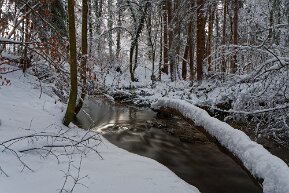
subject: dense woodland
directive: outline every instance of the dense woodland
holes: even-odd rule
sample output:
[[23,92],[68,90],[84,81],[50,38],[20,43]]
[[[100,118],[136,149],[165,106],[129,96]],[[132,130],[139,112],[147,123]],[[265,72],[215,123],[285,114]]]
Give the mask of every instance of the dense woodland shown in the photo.
[[[0,0],[0,46],[1,59],[18,66],[25,74],[27,70],[38,77],[40,81],[53,83],[52,92],[68,103],[64,124],[68,125],[81,108],[86,95],[98,92],[111,92],[112,86],[106,84],[105,80],[108,76],[114,77],[129,77],[129,91],[145,86],[131,86],[143,83],[142,75],[146,72],[146,79],[150,82],[147,87],[154,88],[158,85],[168,85],[168,82],[181,83],[187,85],[180,97],[187,100],[191,99],[190,94],[196,94],[202,101],[196,105],[207,108],[214,112],[226,114],[226,118],[239,121],[251,122],[257,129],[253,131],[257,135],[262,134],[270,136],[282,144],[288,141],[289,131],[289,92],[288,88],[289,76],[289,0],[81,0]],[[178,86],[168,88],[163,86],[166,91],[164,97],[171,91],[178,90]],[[210,92],[217,93],[219,100],[212,100],[209,96]],[[9,80],[3,79],[0,75],[2,86],[9,84]],[[114,91],[124,89],[120,85],[114,84]],[[3,69],[0,65],[1,74],[9,73],[9,69]]]

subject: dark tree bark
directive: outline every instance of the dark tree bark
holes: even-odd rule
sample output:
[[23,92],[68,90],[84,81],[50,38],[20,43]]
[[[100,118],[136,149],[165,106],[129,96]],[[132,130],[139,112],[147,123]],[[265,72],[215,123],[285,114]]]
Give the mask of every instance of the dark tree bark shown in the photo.
[[77,97],[77,62],[76,41],[76,36],[75,21],[74,4],[74,0],[68,0],[68,16],[69,36],[69,40],[70,60],[70,76],[71,86],[68,104],[64,118],[63,123],[67,127],[73,119],[73,118],[75,114],[75,109]]
[[[130,49],[129,60],[129,67],[131,79],[131,81],[136,81],[135,75],[134,71],[135,72],[137,66],[138,50],[138,44],[139,38],[143,29],[145,22],[145,21],[147,14],[148,6],[149,8],[150,4],[149,2],[145,2],[144,9],[142,14],[140,18],[138,19],[137,19],[131,6],[129,1],[128,1],[133,19],[134,19],[135,23],[135,32],[134,36],[132,37]],[[134,59],[135,64],[133,67],[133,61],[134,51],[135,53],[135,61]],[[138,22],[136,21],[138,20]]]
[[[223,5],[223,19],[222,34],[222,45],[224,46],[226,43],[226,32],[227,28],[226,30],[227,22],[227,0],[224,0]],[[221,73],[222,71],[225,75],[226,71],[226,61],[224,57],[224,49],[222,49],[222,53],[223,51],[222,56],[223,54],[222,58]]]
[[203,64],[205,56],[205,37],[206,39],[205,32],[205,23],[204,8],[205,0],[197,0],[197,80],[200,81],[202,80],[203,76]]
[[[191,82],[192,80],[193,82],[195,74],[194,65],[194,57],[195,49],[194,51],[195,46],[193,38],[194,33],[193,30],[193,18],[191,18],[189,23],[188,34],[188,40],[189,46],[188,50],[189,58],[190,76],[189,78]],[[190,0],[191,8],[192,12],[195,4],[195,2],[194,0]]]
[[190,81],[193,81],[194,79],[195,74],[194,65],[194,56],[195,52],[194,47],[195,49],[194,44],[195,46],[193,39],[193,27],[192,20],[189,25],[189,29],[188,34],[189,38],[188,43],[189,41],[189,59],[190,75]]
[[164,25],[163,34],[163,48],[164,62],[162,70],[164,73],[168,74],[168,54],[169,48],[168,31],[168,22],[167,11],[167,7],[166,3],[164,3],[162,12],[163,14],[163,21]]
[[[239,0],[234,0],[234,10],[233,27],[233,44],[236,45],[238,44],[238,22],[239,12],[238,14],[239,10]],[[230,70],[232,74],[236,73],[237,67],[237,53],[234,53],[233,58],[231,62]]]
[[173,61],[174,56],[172,56],[172,48],[173,38],[173,34],[172,17],[172,0],[166,0],[167,17],[168,29],[168,64],[170,71],[171,78],[172,78],[173,68],[172,68],[174,64],[171,63],[174,63],[174,59]]
[[88,26],[89,36],[89,57],[91,57],[92,53],[92,49],[93,41],[92,43],[93,37],[93,25],[92,21],[93,23],[92,18],[92,2],[93,1],[89,0],[88,4],[89,8],[88,13],[89,14],[88,19],[88,24],[89,28]]
[[[117,30],[116,49],[116,59],[119,59],[120,55],[121,47],[121,30],[119,29]],[[118,13],[117,20],[117,27],[120,28],[122,25],[122,10],[123,12],[121,5],[122,7],[121,0],[117,0],[117,4],[118,8],[117,8],[118,10],[117,15]]]
[[163,25],[164,27],[163,21],[163,17],[161,14],[160,19],[161,26],[160,33],[160,46],[159,50],[160,48],[159,55],[159,68],[158,81],[161,81],[162,69],[163,52]]
[[169,55],[170,65],[171,82],[172,81],[176,81],[177,77],[178,66],[179,62],[180,46],[181,43],[180,36],[181,25],[180,20],[180,10],[179,4],[180,6],[180,1],[178,0],[174,0],[171,6],[173,6],[170,11],[171,11],[171,19],[170,28],[171,28],[170,32],[171,32],[170,36],[171,43]]

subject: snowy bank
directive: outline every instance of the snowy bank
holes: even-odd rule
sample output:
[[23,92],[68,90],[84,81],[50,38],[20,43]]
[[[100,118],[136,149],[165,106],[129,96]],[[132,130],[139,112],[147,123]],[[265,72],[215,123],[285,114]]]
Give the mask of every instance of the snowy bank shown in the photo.
[[255,176],[260,179],[263,179],[263,193],[289,193],[289,169],[286,163],[266,150],[263,146],[251,141],[249,137],[243,132],[239,130],[232,128],[230,125],[210,116],[206,111],[195,106],[188,102],[182,100],[176,99],[170,99],[162,98],[164,99],[159,99],[156,103],[152,104],[152,108],[157,109],[164,107],[175,109],[180,112],[183,116],[192,120],[196,125],[204,128],[208,133],[216,138],[219,142],[222,145],[232,152],[233,154],[241,160],[246,168]]
[[[71,141],[64,139],[70,139],[76,142],[94,134],[81,130],[72,124],[69,129],[61,124],[65,108],[64,105],[57,100],[41,92],[40,85],[35,77],[29,75],[23,76],[22,72],[14,72],[3,76],[11,81],[11,86],[0,86],[0,145],[0,179],[0,193],[37,193],[70,192],[73,188],[73,192],[90,193],[100,192],[105,193],[173,193],[177,192],[188,193],[195,193],[199,192],[196,188],[188,184],[179,178],[172,172],[164,166],[153,160],[130,153],[115,146],[110,143],[101,136],[96,135],[96,140],[84,144],[96,148],[101,157],[96,153],[87,149],[83,146],[79,148],[71,148],[69,145]],[[8,140],[32,135],[40,135],[38,137],[16,140],[3,146],[3,142]],[[64,137],[60,139],[40,137],[41,135],[60,136]],[[49,85],[42,84],[43,90]],[[53,150],[50,145],[54,145]]]

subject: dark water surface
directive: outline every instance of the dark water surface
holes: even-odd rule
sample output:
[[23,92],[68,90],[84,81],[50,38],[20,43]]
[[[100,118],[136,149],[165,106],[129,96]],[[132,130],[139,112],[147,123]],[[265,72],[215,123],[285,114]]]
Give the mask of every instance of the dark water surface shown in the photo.
[[[195,186],[203,193],[261,193],[262,191],[250,178],[242,168],[229,157],[220,151],[216,145],[208,141],[205,136],[196,129],[179,118],[157,119],[156,113],[148,109],[140,109],[128,106],[114,105],[104,99],[91,99],[86,102],[86,106],[80,114],[78,118],[78,124],[86,129],[93,128],[93,130],[100,132],[112,143],[131,152],[154,159],[171,169],[174,173],[187,182]],[[172,130],[190,131],[181,133],[183,140],[169,134]],[[181,141],[190,141],[189,143]]]

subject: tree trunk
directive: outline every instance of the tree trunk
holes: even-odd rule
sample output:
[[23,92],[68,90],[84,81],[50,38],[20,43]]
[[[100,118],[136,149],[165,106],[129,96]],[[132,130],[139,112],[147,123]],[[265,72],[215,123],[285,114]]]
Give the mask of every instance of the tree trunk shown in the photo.
[[177,48],[178,44],[177,40],[178,38],[176,37],[178,32],[178,25],[177,27],[178,16],[176,15],[175,14],[173,18],[172,10],[173,11],[176,11],[176,9],[178,1],[174,1],[174,10],[173,9],[173,4],[172,0],[167,0],[168,21],[169,27],[169,65],[170,69],[171,81],[175,81],[177,77]]
[[88,4],[89,8],[89,13],[88,11],[89,17],[88,15],[89,21],[88,20],[89,32],[89,57],[93,56],[92,55],[92,49],[93,41],[92,43],[93,37],[93,25],[92,21],[93,23],[92,14],[92,2],[93,1],[89,0]]
[[131,80],[132,81],[134,82],[135,80],[134,72],[133,67],[133,57],[135,48],[135,44],[134,46],[135,42],[133,40],[130,47],[129,58],[129,68]]
[[81,109],[83,105],[87,90],[86,81],[86,73],[87,55],[88,45],[87,41],[87,37],[88,27],[87,29],[88,23],[88,0],[82,0],[82,28],[81,50],[82,54],[81,61],[81,72],[82,90],[80,98],[77,105],[75,109],[75,115],[77,115]]
[[110,67],[112,67],[113,59],[113,48],[112,50],[113,42],[113,36],[112,38],[113,34],[112,32],[113,28],[113,19],[112,4],[112,0],[107,0],[108,4],[108,39],[109,55],[109,63]]
[[69,35],[69,40],[70,60],[70,74],[71,86],[68,104],[67,107],[63,122],[64,126],[68,126],[73,119],[75,113],[75,109],[77,97],[77,62],[76,41],[76,36],[75,21],[74,4],[74,0],[68,0],[68,15]]
[[139,49],[137,48],[139,48],[138,41],[138,39],[135,46],[135,53],[134,58],[135,56],[134,60],[133,73],[134,75],[135,73],[135,71],[138,65],[138,53]]
[[[194,69],[194,44],[195,46],[193,39],[193,18],[191,18],[189,23],[188,34],[189,52],[188,50],[189,54],[189,60],[190,74],[190,78],[189,76],[190,81],[193,81],[194,79],[194,72],[195,74]],[[194,6],[195,2],[196,1],[192,0],[190,2],[191,6],[191,10]]]
[[[233,44],[236,45],[238,44],[238,20],[239,4],[239,0],[234,0],[234,11],[233,28]],[[232,74],[235,74],[237,69],[237,57],[236,48],[235,50],[235,54],[234,52],[233,58],[231,62],[230,70]]]
[[[222,34],[222,45],[225,46],[226,42],[226,32],[227,28],[226,30],[227,18],[226,20],[227,16],[227,0],[224,0],[223,5],[223,19]],[[221,72],[226,73],[226,61],[224,55],[224,48],[222,48],[222,59]]]
[[171,79],[173,82],[174,78],[174,70],[175,56],[173,52],[173,38],[174,40],[173,33],[173,26],[172,19],[173,21],[172,14],[172,0],[167,0],[166,3],[167,12],[168,28],[168,57]]
[[174,0],[174,6],[173,10],[174,14],[172,20],[173,20],[172,23],[171,27],[173,28],[172,31],[172,42],[170,55],[171,77],[171,81],[176,81],[178,72],[179,57],[180,53],[181,43],[181,33],[180,35],[181,29],[180,14],[180,10],[178,9],[181,9],[179,0]]
[[[217,9],[215,12],[215,17],[216,21],[215,22],[215,26],[216,36],[214,40],[214,50],[216,50],[217,50],[219,45],[220,45],[221,41],[220,26],[219,12]],[[215,51],[214,57],[217,58],[219,58],[220,54],[220,52],[217,52]],[[219,66],[215,65],[214,64],[214,69],[212,69],[216,72],[217,71],[217,67]]]
[[22,67],[23,73],[25,73],[27,68],[28,68],[29,63],[28,54],[28,46],[29,46],[27,42],[29,42],[29,20],[28,5],[27,6],[26,4],[25,11],[27,14],[25,15],[24,30],[24,48],[23,52]]
[[187,65],[188,61],[189,47],[190,42],[189,41],[190,37],[189,36],[189,25],[188,27],[187,40],[185,49],[183,57],[182,66],[182,79],[185,80],[187,79]]
[[195,46],[192,36],[193,36],[192,21],[191,21],[189,25],[189,30],[188,34],[189,38],[189,59],[190,75],[190,81],[193,81],[194,79],[195,74],[194,69],[194,54],[195,50],[194,49],[194,44]]
[[[134,17],[136,27],[135,25],[135,33],[133,37],[131,38],[131,42],[129,58],[129,68],[131,77],[131,81],[136,81],[136,79],[134,75],[134,73],[137,67],[138,48],[138,41],[144,26],[144,23],[147,15],[147,11],[151,3],[147,2],[145,4],[144,10],[138,22],[136,22],[137,18],[135,16],[132,8],[130,4],[130,9],[133,17]],[[135,52],[135,64],[133,67],[133,60],[134,50]],[[129,4],[129,1],[128,2]]]
[[118,11],[117,26],[118,28],[117,33],[116,37],[117,35],[116,44],[116,59],[118,60],[120,56],[121,46],[121,32],[120,28],[122,25],[121,16],[122,18],[122,10],[121,5],[122,7],[121,0],[117,0]]
[[216,7],[213,3],[211,6],[210,4],[209,12],[209,16],[208,33],[208,37],[206,49],[207,50],[208,64],[208,70],[209,72],[212,71],[212,58],[211,54],[212,44],[213,28],[214,23],[215,9]]
[[95,0],[95,6],[96,22],[96,37],[98,38],[97,41],[97,51],[98,55],[100,55],[103,49],[103,44],[104,44],[100,37],[101,35],[102,20],[101,19],[102,15],[103,1],[104,0]]
[[205,0],[197,0],[197,80],[200,81],[202,80],[203,76],[203,64],[205,56],[205,25],[204,8]]
[[159,68],[158,81],[161,81],[162,70],[162,66],[163,52],[163,26],[164,26],[163,22],[163,18],[164,17],[160,16],[161,29],[160,30],[160,46],[159,50],[160,48],[159,55]]
[[148,49],[147,56],[148,54],[148,59],[151,60],[152,66],[151,75],[151,79],[153,83],[156,79],[154,74],[155,68],[155,42],[152,41],[155,41],[155,37],[153,37],[152,30],[152,16],[151,18],[153,11],[152,13],[152,8],[150,5],[148,9],[147,20],[147,33],[148,31],[147,40]]
[[167,7],[166,3],[164,3],[163,8],[163,15],[164,31],[164,39],[163,37],[164,45],[163,43],[164,49],[163,47],[164,53],[164,66],[162,70],[164,73],[168,74],[169,72],[169,47],[168,30],[168,14]]
[[163,11],[162,9],[163,15],[163,21],[164,25],[163,34],[163,48],[164,62],[162,70],[164,73],[168,74],[168,56],[169,48],[168,31],[168,22],[167,11],[167,7],[166,2],[163,6]]
[[152,13],[151,6],[148,10],[147,18],[146,20],[147,34],[148,32],[147,37],[147,42],[148,48],[147,55],[149,60],[152,60],[153,48],[154,44],[153,46],[152,37],[152,19],[151,17]]

